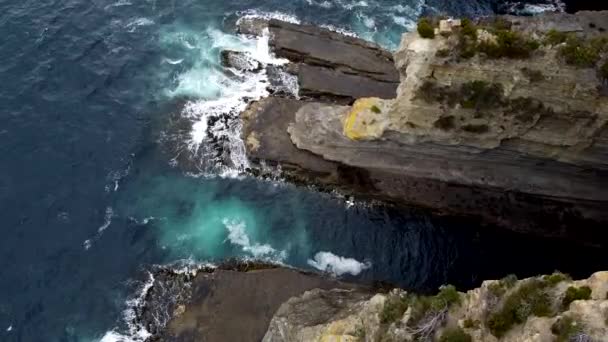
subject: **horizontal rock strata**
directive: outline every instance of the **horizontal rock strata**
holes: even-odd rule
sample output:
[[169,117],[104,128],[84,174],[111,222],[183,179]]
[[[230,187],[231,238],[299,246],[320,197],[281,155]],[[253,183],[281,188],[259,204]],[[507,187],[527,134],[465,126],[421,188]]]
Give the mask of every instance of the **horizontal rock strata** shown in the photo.
[[[288,166],[288,170],[304,174],[308,170],[313,181],[394,203],[427,207],[442,213],[476,217],[487,223],[542,236],[568,238],[585,243],[604,245],[608,243],[608,186],[608,98],[604,95],[602,81],[595,68],[566,65],[560,54],[563,45],[542,45],[525,58],[488,58],[482,52],[465,59],[460,57],[461,41],[459,27],[443,26],[451,30],[432,39],[423,39],[416,33],[405,34],[394,59],[401,81],[394,97],[388,91],[394,79],[389,65],[394,61],[388,53],[369,43],[310,27],[270,21],[271,47],[278,56],[290,59],[294,64],[303,101],[273,98],[251,105],[245,114],[244,136],[250,158]],[[513,33],[542,42],[549,29],[557,29],[566,34],[578,34],[582,40],[603,36],[587,22],[608,17],[608,13],[551,16],[530,18],[503,17]],[[480,21],[476,36],[492,40],[492,33]]]

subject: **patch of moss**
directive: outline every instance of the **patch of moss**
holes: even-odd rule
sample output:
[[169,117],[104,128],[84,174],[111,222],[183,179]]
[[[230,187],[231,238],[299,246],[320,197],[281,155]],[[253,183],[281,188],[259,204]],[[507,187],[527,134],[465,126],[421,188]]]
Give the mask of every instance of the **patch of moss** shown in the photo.
[[571,342],[574,338],[583,334],[584,326],[579,322],[569,316],[565,316],[558,319],[551,327],[551,331],[556,337],[555,342]]
[[498,310],[490,314],[487,325],[493,335],[500,338],[515,325],[524,323],[528,317],[532,315],[540,317],[552,315],[552,302],[547,292],[548,288],[548,284],[541,279],[532,279],[522,284],[522,285],[506,297],[502,305]]
[[382,311],[380,314],[380,322],[384,324],[389,324],[397,321],[401,319],[409,306],[409,300],[408,296],[390,296],[385,303]]
[[502,29],[495,32],[496,42],[486,41],[480,43],[478,47],[480,51],[486,54],[490,58],[498,59],[499,58],[524,59],[530,57],[532,53],[540,47],[540,43],[532,38],[526,37],[522,34],[518,32],[509,30]]
[[458,328],[453,328],[447,329],[443,332],[439,340],[441,342],[472,342],[472,337],[467,333],[463,330],[461,328],[457,327]]
[[417,30],[419,34],[422,38],[433,39],[435,38],[435,30],[433,26],[431,21],[427,18],[421,18],[418,22],[417,26]]
[[377,114],[380,114],[381,113],[381,109],[377,106],[376,105],[372,105],[370,109],[373,112]]
[[562,301],[562,306],[564,310],[568,309],[571,303],[576,300],[590,300],[592,292],[591,288],[587,286],[583,286],[579,288],[571,286],[567,290]]

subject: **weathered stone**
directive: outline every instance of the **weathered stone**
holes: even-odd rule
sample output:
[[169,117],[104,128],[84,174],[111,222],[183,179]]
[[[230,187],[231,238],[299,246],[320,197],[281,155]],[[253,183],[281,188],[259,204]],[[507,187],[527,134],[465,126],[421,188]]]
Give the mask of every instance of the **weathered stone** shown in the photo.
[[221,62],[224,67],[233,68],[244,71],[260,71],[262,68],[261,64],[253,58],[246,52],[238,51],[226,50],[221,51]]
[[275,54],[279,57],[283,57],[295,62],[337,69],[349,74],[359,75],[386,82],[399,82],[399,76],[394,65],[392,55],[387,51],[382,49],[376,45],[357,38],[345,36],[329,30],[307,25],[297,25],[274,20],[270,20],[269,27],[271,37],[270,44]]
[[298,149],[291,141],[286,128],[295,120],[295,113],[306,103],[293,99],[274,97],[270,97],[251,104],[241,116],[244,122],[243,129],[243,138],[246,143],[248,157],[254,161],[269,161],[277,163],[286,168],[299,168],[307,170],[314,174],[332,175],[337,171],[337,164],[326,160],[308,151]]
[[379,81],[373,78],[368,77],[355,74],[348,74],[338,70],[329,68],[307,65],[305,64],[300,66],[298,75],[300,96],[310,97],[318,99],[326,98],[330,100],[339,98],[339,102],[348,104],[357,98],[371,96],[387,99],[395,98],[398,85],[396,82],[389,82]]
[[348,291],[358,289],[356,285],[342,283],[316,274],[281,268],[272,268],[246,272],[223,270],[199,273],[189,286],[191,295],[184,308],[176,307],[177,314],[173,317],[161,334],[157,335],[156,340],[167,342],[221,341],[256,342],[262,339],[273,315],[283,302],[306,291],[317,288],[324,289],[340,288]]
[[251,17],[245,17],[239,19],[236,24],[237,33],[242,34],[258,36],[263,36],[264,32],[268,27],[268,21],[267,19]]

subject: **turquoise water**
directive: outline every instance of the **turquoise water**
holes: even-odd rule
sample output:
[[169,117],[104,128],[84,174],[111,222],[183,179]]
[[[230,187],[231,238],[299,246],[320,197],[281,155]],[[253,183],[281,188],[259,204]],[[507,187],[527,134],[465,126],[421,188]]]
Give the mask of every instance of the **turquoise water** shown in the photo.
[[242,172],[246,165],[239,136],[238,111],[247,104],[242,100],[265,95],[264,76],[228,75],[219,65],[219,52],[225,48],[249,51],[269,63],[279,63],[268,55],[264,41],[233,35],[234,22],[242,15],[268,16],[323,25],[373,40],[390,49],[397,46],[401,32],[410,29],[421,13],[489,14],[496,1],[357,1],[353,0],[235,1],[172,0],[24,1],[0,0],[0,200],[0,341],[95,341],[129,334],[125,311],[140,292],[150,268],[180,261],[189,263],[218,262],[228,257],[259,258],[310,269],[322,269],[358,282],[387,281],[421,291],[430,291],[447,281],[463,288],[475,286],[484,278],[552,272],[556,268],[583,275],[603,266],[587,260],[600,260],[599,251],[578,249],[544,241],[539,252],[540,241],[480,227],[471,222],[430,216],[425,212],[371,205],[280,182],[253,179]]

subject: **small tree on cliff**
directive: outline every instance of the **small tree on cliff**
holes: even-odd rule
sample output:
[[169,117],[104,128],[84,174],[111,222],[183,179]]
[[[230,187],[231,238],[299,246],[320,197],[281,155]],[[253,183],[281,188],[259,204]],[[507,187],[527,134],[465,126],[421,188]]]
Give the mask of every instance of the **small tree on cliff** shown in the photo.
[[435,30],[431,22],[428,18],[422,18],[418,21],[417,30],[419,34],[422,38],[434,39],[435,35]]

